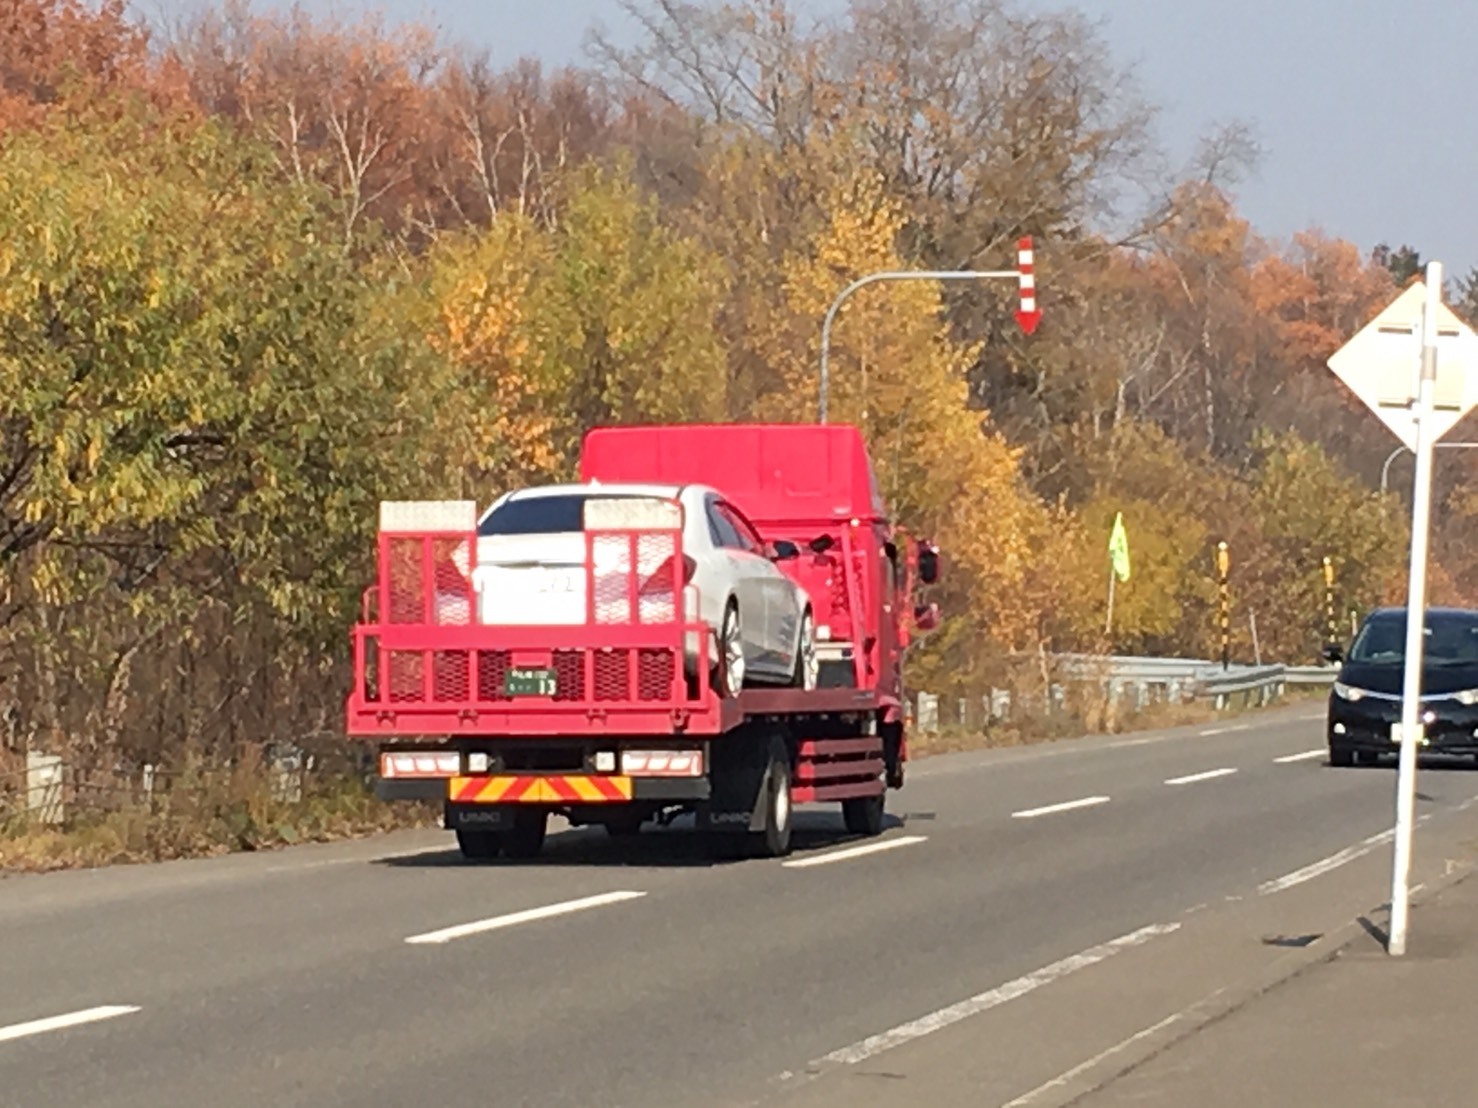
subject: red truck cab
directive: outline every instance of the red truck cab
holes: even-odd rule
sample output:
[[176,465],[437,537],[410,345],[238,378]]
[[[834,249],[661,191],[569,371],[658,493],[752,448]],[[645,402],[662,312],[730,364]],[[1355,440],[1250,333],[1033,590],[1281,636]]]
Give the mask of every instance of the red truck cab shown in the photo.
[[803,556],[779,564],[809,592],[816,617],[822,686],[878,690],[889,723],[901,720],[903,655],[914,632],[930,630],[937,620],[937,609],[914,606],[916,587],[938,578],[938,553],[932,546],[911,539],[892,523],[862,436],[856,427],[843,424],[693,424],[596,428],[585,436],[581,458],[581,480],[608,482],[647,481],[704,484],[723,490],[769,543],[785,539],[800,547]]

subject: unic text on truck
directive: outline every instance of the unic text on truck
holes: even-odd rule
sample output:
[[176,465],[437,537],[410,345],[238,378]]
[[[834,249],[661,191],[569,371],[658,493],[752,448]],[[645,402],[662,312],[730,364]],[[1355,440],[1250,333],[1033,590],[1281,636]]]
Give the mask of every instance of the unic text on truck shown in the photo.
[[[938,624],[938,608],[918,596],[939,574],[938,550],[905,534],[888,516],[861,434],[850,425],[719,425],[600,428],[584,439],[580,484],[562,488],[558,505],[576,505],[556,537],[562,556],[510,562],[510,542],[471,501],[383,502],[380,514],[377,578],[353,634],[354,685],[347,702],[347,733],[378,744],[378,794],[388,800],[438,800],[466,858],[531,857],[541,851],[550,815],[624,836],[690,812],[722,853],[789,854],[794,804],[840,802],[848,832],[873,836],[883,830],[886,790],[902,787],[906,757],[903,664],[910,640]],[[734,546],[733,557],[762,559],[797,585],[809,619],[792,680],[761,685],[725,672],[724,641],[734,621],[763,618],[750,595],[730,597],[721,622],[701,617],[715,602],[699,593],[690,551],[694,512],[709,512],[714,542]]]

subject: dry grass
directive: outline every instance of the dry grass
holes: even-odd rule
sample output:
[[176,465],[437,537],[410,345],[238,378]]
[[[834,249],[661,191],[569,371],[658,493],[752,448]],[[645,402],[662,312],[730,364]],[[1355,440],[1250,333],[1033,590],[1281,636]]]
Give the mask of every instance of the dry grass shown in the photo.
[[299,799],[278,799],[264,782],[246,788],[235,775],[219,783],[177,789],[148,804],[129,803],[115,808],[84,813],[60,827],[39,826],[23,818],[0,822],[0,872],[36,872],[210,856],[367,836],[400,828],[432,825],[439,822],[440,806],[380,803],[362,782],[347,777],[307,785]]

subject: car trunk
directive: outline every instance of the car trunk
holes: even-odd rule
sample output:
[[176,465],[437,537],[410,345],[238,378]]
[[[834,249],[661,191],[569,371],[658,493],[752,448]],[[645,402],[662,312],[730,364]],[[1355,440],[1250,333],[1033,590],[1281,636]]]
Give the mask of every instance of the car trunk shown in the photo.
[[487,625],[526,626],[553,626],[582,625],[587,619],[586,535],[578,533],[482,536],[478,541],[478,563],[473,582],[478,600],[478,622]]

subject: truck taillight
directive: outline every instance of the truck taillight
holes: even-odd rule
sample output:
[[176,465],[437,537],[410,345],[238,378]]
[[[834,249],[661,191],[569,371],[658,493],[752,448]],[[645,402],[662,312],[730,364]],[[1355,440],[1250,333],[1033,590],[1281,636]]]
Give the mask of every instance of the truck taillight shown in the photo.
[[400,752],[382,754],[380,760],[380,776],[386,779],[455,777],[461,772],[461,759],[459,754],[454,752]]
[[682,580],[674,585],[674,568],[678,561],[677,557],[668,557],[642,584],[639,591],[641,595],[668,594],[675,592],[677,588],[684,587],[691,581],[696,569],[696,562],[691,556],[681,555]]
[[704,771],[703,750],[628,750],[621,753],[621,773],[627,776],[680,777],[700,777]]

